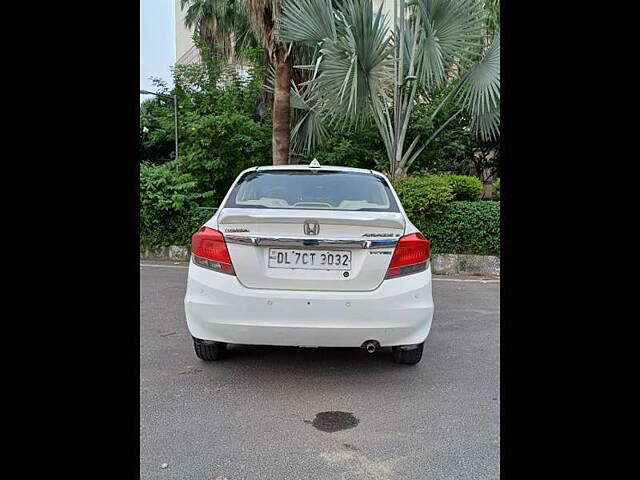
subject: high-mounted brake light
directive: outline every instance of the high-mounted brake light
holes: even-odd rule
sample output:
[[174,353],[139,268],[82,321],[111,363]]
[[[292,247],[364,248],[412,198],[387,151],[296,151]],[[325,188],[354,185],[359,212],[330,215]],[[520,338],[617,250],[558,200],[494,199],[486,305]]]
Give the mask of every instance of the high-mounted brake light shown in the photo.
[[387,279],[401,276],[426,270],[430,256],[430,246],[429,241],[425,239],[423,235],[419,233],[415,233],[401,237],[398,242],[395,249],[385,278]]
[[236,275],[233,267],[224,238],[223,234],[217,230],[206,227],[201,227],[192,237],[192,255],[193,261],[196,265],[231,275]]

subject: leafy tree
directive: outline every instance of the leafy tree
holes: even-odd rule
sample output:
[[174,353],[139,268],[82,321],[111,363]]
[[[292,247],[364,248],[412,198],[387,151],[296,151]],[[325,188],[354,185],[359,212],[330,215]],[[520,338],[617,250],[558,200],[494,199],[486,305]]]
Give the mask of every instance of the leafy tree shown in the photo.
[[[157,96],[153,98],[143,101],[140,106],[140,132],[139,143],[140,161],[146,161],[158,164],[168,161],[175,154],[174,117],[174,108],[173,103]],[[155,89],[161,93],[164,93],[168,91],[166,84],[162,79],[152,79]]]
[[196,190],[203,193],[210,192],[216,205],[222,198],[239,172],[246,168],[264,164],[269,155],[271,128],[269,122],[259,123],[245,114],[225,110],[207,115],[189,112],[183,120],[183,153],[179,160],[180,170],[189,173],[197,181]]
[[[249,71],[249,82],[239,78],[235,73],[227,74],[224,83],[222,80],[227,62],[223,58],[210,55],[205,56],[208,60],[201,64],[185,65],[176,65],[174,72],[174,81],[179,102],[182,106],[194,111],[204,114],[226,111],[232,111],[249,115],[255,115],[262,101],[262,82],[264,78],[266,67],[259,61],[264,55],[264,50],[260,48],[247,48],[243,54],[252,59],[252,65]],[[199,45],[206,52],[208,47]]]
[[[174,73],[174,88],[170,90],[164,82],[156,81],[157,92],[178,96],[179,111],[180,158],[167,162],[173,149],[173,105],[163,104],[162,99],[154,99],[141,104],[141,160],[160,159],[154,163],[143,161],[140,168],[141,210],[141,244],[148,245],[188,244],[189,236],[212,214],[200,207],[212,207],[218,204],[239,172],[246,168],[268,162],[271,143],[271,123],[260,114],[261,94],[261,79],[265,67],[256,61],[249,83],[236,77],[220,85],[219,80],[226,62],[223,57],[210,56],[211,61],[200,65],[176,66]],[[246,54],[260,57],[264,54],[260,49],[248,49]],[[157,147],[162,153],[157,155],[153,148]],[[157,136],[156,144],[151,142]]]
[[322,164],[379,170],[384,168],[386,157],[383,144],[375,125],[361,125],[356,128],[346,129],[339,126],[328,126],[327,138],[319,150],[300,156],[301,163],[309,163],[315,158]]

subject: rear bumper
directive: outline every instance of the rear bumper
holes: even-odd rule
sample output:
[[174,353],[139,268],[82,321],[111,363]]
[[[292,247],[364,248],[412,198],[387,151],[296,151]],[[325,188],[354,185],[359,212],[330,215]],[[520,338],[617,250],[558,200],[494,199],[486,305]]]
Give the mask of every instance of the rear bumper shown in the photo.
[[386,280],[375,290],[367,292],[334,292],[250,289],[241,285],[235,277],[202,268],[190,263],[185,304],[187,325],[192,336],[199,339],[241,344],[295,346],[358,347],[367,340],[377,340],[382,347],[422,343],[430,331],[434,309],[432,295],[430,270],[399,278]]

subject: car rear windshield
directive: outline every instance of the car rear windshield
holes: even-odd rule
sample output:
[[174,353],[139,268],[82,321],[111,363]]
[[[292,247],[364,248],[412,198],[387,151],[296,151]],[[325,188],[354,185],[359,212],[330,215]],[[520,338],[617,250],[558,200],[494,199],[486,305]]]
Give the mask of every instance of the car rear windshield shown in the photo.
[[283,170],[279,171],[248,172],[236,185],[230,195],[225,207],[236,208],[303,209],[359,211],[375,211],[398,212],[399,210],[386,180],[376,175],[357,172],[320,170]]

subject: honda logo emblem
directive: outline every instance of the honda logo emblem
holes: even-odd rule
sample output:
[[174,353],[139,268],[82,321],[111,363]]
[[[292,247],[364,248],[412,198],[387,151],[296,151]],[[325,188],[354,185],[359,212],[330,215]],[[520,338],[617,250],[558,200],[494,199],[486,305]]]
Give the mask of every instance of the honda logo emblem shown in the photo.
[[306,220],[304,223],[304,233],[307,235],[318,235],[320,230],[318,221],[312,220]]

